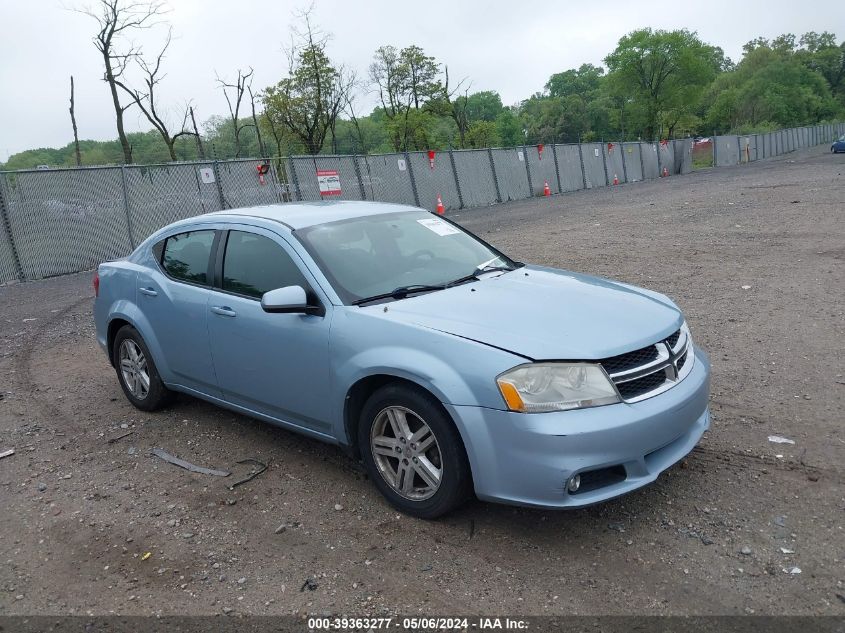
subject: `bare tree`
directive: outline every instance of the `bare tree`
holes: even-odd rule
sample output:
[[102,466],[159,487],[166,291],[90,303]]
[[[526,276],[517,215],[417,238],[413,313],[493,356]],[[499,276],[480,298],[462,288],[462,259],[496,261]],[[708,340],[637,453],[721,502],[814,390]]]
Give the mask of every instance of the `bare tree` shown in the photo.
[[445,82],[442,88],[442,98],[447,106],[448,115],[452,118],[456,125],[458,130],[460,148],[466,147],[466,136],[470,124],[467,112],[469,103],[469,91],[471,84],[467,83],[462,95],[453,100],[453,96],[461,91],[461,88],[465,86],[466,79],[462,79],[454,88],[450,90],[449,82],[450,84],[448,66],[444,66]]
[[159,133],[167,147],[171,160],[176,162],[175,144],[178,138],[195,134],[196,133],[186,129],[190,106],[186,106],[179,132],[173,133],[165,117],[157,108],[155,91],[156,87],[164,78],[162,71],[162,63],[172,38],[172,31],[169,30],[166,40],[160,52],[153,63],[147,62],[140,54],[136,56],[136,61],[143,74],[144,91],[137,90],[129,86],[120,79],[115,79],[116,85],[126,92],[148,120]]
[[361,83],[355,70],[350,70],[347,75],[348,79],[348,87],[342,107],[343,112],[348,116],[353,124],[358,141],[360,153],[367,153],[368,149],[359,120],[355,110],[355,104],[356,96],[361,88]]
[[192,124],[193,132],[197,146],[198,155],[201,160],[205,160],[205,154],[204,149],[199,131],[196,122],[193,106],[189,104],[188,109],[190,116]]
[[241,148],[240,137],[242,130],[252,124],[239,122],[239,114],[243,98],[248,89],[251,94],[251,86],[254,70],[250,67],[249,72],[245,73],[238,68],[236,83],[230,83],[218,76],[217,81],[224,94],[228,106],[230,117],[232,121],[235,145],[235,157],[240,157]]
[[255,101],[255,96],[252,92],[251,81],[247,88],[249,94],[251,109],[251,114],[254,128],[256,133],[259,150],[261,157],[267,157],[266,149],[264,145],[256,112]]
[[139,54],[139,49],[132,44],[124,44],[123,40],[129,32],[150,28],[156,24],[159,17],[165,13],[165,4],[159,0],[140,1],[132,0],[98,0],[95,8],[81,8],[80,12],[94,19],[98,25],[98,30],[93,39],[94,45],[102,56],[104,68],[103,80],[108,84],[115,112],[118,135],[123,151],[125,164],[132,163],[132,148],[127,138],[124,127],[124,113],[134,103],[131,101],[125,105],[121,102],[118,90],[118,81],[123,75],[129,62]]
[[76,165],[81,167],[81,155],[78,136],[78,131],[75,116],[74,84],[74,79],[72,75],[70,77],[70,104],[69,111],[72,124],[75,152]]

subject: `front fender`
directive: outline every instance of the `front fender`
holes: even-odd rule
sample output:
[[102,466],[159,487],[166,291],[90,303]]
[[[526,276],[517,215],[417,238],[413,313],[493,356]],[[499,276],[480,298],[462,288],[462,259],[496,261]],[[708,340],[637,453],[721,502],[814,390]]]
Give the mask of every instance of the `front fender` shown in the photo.
[[[364,350],[346,359],[344,363],[336,367],[335,374],[337,384],[343,386],[338,392],[338,398],[333,406],[335,411],[333,435],[343,443],[351,445],[355,443],[355,437],[349,437],[344,412],[347,395],[355,384],[364,379],[375,376],[394,376],[410,382],[429,392],[442,403],[451,405],[461,402],[477,402],[478,399],[469,383],[451,366],[435,355],[422,350],[399,346],[388,346],[384,345]],[[468,433],[459,420],[455,418],[456,425],[466,447]]]
[[347,386],[343,393],[343,399],[349,388],[361,379],[376,375],[393,375],[413,382],[429,391],[441,402],[451,404],[474,402],[478,401],[467,381],[452,367],[436,356],[423,350],[397,346],[381,346],[364,350],[350,357],[341,365],[335,368],[339,383]]

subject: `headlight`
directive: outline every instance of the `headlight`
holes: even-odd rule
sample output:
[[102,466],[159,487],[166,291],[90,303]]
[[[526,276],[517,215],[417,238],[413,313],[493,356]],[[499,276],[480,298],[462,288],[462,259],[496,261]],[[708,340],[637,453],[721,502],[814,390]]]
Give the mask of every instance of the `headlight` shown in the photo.
[[565,410],[598,406],[620,402],[618,393],[602,368],[598,364],[576,363],[535,363],[519,366],[502,374],[496,379],[499,389],[509,409],[513,411],[528,413],[536,413]]

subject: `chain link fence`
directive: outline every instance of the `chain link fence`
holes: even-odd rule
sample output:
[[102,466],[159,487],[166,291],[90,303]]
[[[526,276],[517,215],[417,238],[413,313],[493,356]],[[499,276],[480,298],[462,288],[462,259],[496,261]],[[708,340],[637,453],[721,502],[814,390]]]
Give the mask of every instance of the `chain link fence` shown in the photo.
[[[408,204],[436,211],[440,203],[445,210],[479,207],[544,195],[547,188],[553,194],[689,173],[692,169],[693,139],[668,141],[539,145],[517,147],[366,155],[318,155],[269,160],[252,159],[106,167],[0,172],[0,283],[41,278],[89,269],[106,260],[127,255],[152,232],[176,220],[225,209],[283,203],[291,201],[364,200]],[[763,134],[714,136],[711,141],[714,166],[723,167],[747,163],[807,147],[831,142],[845,133],[845,123],[780,130]]]

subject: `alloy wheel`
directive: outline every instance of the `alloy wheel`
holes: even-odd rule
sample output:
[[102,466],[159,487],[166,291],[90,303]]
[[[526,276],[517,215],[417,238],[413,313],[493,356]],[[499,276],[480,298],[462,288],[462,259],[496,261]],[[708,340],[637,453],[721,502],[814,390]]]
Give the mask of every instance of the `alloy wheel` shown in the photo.
[[145,399],[149,393],[150,387],[150,376],[146,357],[136,342],[130,339],[125,339],[121,344],[119,350],[119,364],[122,378],[125,385],[131,394],[139,400]]
[[443,474],[443,461],[439,445],[432,430],[421,417],[409,409],[398,406],[389,406],[378,413],[371,428],[370,445],[372,456],[380,474],[396,493],[409,500],[420,501],[431,498],[439,489]]

